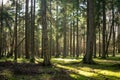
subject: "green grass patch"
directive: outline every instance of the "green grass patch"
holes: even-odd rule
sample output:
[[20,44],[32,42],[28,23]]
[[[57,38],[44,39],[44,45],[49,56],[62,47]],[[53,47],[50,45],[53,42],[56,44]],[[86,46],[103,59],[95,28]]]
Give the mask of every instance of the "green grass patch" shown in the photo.
[[[108,59],[104,59],[96,58],[94,60],[97,64],[92,65],[84,64],[81,62],[82,60],[81,58],[77,59],[63,58],[65,59],[59,58],[52,58],[51,63],[52,61],[53,66],[47,67],[45,67],[41,65],[38,64],[40,63],[44,60],[42,59],[37,58],[34,64],[33,63],[29,63],[29,60],[20,58],[18,60],[18,64],[13,63],[9,63],[14,61],[11,58],[7,59],[1,59],[0,62],[5,62],[7,65],[4,64],[4,66],[0,66],[0,78],[1,76],[0,80],[1,80],[6,77],[7,79],[8,80],[120,80],[120,62],[119,57],[109,57]],[[7,61],[9,62],[6,62]]]

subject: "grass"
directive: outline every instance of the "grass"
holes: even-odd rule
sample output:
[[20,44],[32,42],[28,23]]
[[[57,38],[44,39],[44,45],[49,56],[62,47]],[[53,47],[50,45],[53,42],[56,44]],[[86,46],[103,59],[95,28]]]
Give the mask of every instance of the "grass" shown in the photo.
[[93,80],[120,80],[120,62],[119,57],[114,58],[112,57],[108,58],[107,60],[99,59],[97,58],[93,60],[97,63],[99,64],[91,65],[84,64],[80,62],[82,60],[72,60],[72,61],[68,59],[69,62],[65,62],[68,60],[60,60],[60,61],[59,63],[57,59],[57,63],[55,58],[53,61],[55,63],[56,61],[56,66],[62,68],[66,70],[71,71],[70,76],[77,80],[90,80],[88,79]]
[[[67,58],[69,59],[56,58],[52,58],[51,63],[52,61],[53,66],[47,67],[46,67],[39,65],[34,65],[30,66],[31,64],[25,64],[30,61],[23,59],[18,59],[18,63],[20,63],[18,67],[21,67],[19,68],[15,68],[18,72],[14,73],[14,70],[9,69],[9,67],[5,67],[7,68],[0,66],[0,79],[1,80],[120,80],[120,57],[110,57],[106,59],[95,58],[94,61],[98,64],[90,65],[84,64],[80,61],[83,59],[73,59]],[[42,59],[38,59],[37,58],[36,63],[41,62],[42,62]],[[3,76],[3,74],[6,78],[6,75],[8,79],[2,79],[1,76]],[[17,74],[22,70],[23,73]],[[5,59],[1,60],[0,61],[1,62],[5,61],[3,60]],[[7,60],[11,61],[13,60],[9,59]],[[39,73],[34,73],[34,72],[38,72]],[[19,71],[18,69],[19,69],[21,70]],[[28,70],[28,73],[25,73],[27,72]],[[24,64],[22,64],[23,62]],[[29,65],[27,66],[25,65]]]

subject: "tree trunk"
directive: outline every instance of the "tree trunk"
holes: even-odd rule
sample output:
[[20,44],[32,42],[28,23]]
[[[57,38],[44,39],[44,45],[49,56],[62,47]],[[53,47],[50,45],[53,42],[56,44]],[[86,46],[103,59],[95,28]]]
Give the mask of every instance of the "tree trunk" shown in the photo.
[[93,46],[94,40],[93,42],[94,33],[94,29],[93,31],[94,27],[94,0],[87,0],[87,9],[88,7],[87,12],[87,18],[88,16],[87,22],[88,26],[87,24],[87,38],[86,49],[86,53],[83,59],[83,63],[92,64],[93,62],[92,56],[93,52]]
[[101,57],[101,29],[99,24],[99,57]]
[[29,8],[29,0],[26,0],[26,5],[25,18],[25,58],[28,59],[30,58],[29,51],[30,46],[28,45],[30,44],[29,37],[29,27],[30,29],[29,24],[29,12],[28,14]]
[[118,53],[120,53],[120,26],[118,26]]
[[29,61],[34,62],[35,61],[34,54],[35,54],[35,50],[34,37],[34,33],[35,21],[35,0],[31,0],[31,38],[30,36],[31,40],[31,50],[30,48],[31,52],[31,60]]
[[[96,52],[96,33],[94,33],[94,40],[93,47],[94,45],[93,50],[93,54],[95,55],[93,55],[95,59],[97,57]],[[96,32],[95,30],[94,32]],[[96,31],[96,28],[95,29]]]
[[70,55],[72,58],[72,36],[73,30],[71,29],[73,29],[71,25],[73,24],[71,22],[70,29]]
[[[74,58],[75,56],[75,21],[73,19],[73,27],[72,25],[73,29],[73,52],[72,53]],[[73,15],[74,17],[74,12]]]
[[79,24],[78,26],[79,20],[78,18],[79,14],[78,16],[79,12],[78,14],[79,4],[79,0],[77,0],[77,14],[76,12],[77,16],[77,34],[76,39],[77,37],[76,41],[77,39],[76,44],[76,58],[80,57],[79,56]]
[[47,66],[51,64],[50,61],[50,55],[48,49],[49,51],[48,46],[48,33],[47,26],[46,13],[46,9],[47,5],[46,4],[46,0],[41,0],[41,5],[42,13],[41,17],[42,21],[42,40],[43,38],[42,45],[43,43],[42,49],[44,61],[43,60],[43,65]]
[[105,6],[106,2],[107,1],[103,0],[103,24],[102,37],[102,58],[106,58],[106,13]]
[[1,23],[0,28],[0,59],[2,56],[2,48],[3,38],[2,40],[3,32],[3,0],[2,1],[1,12],[0,11],[1,16],[0,14],[1,21],[0,22]]
[[64,59],[67,55],[67,49],[66,36],[66,29],[67,31],[66,26],[66,4],[65,2],[64,7],[63,9],[64,13],[63,26],[64,27],[63,30],[63,37],[64,35],[63,44],[64,42],[63,47],[64,45],[63,53],[63,57]]
[[113,32],[112,30],[113,34],[113,55],[112,55],[114,58],[115,54],[115,32],[114,19],[115,15],[114,14],[114,0],[112,0],[112,24]]
[[60,56],[59,45],[59,41],[58,36],[59,38],[58,33],[58,26],[59,28],[58,23],[58,1],[56,1],[56,17],[57,15],[56,20],[56,56],[54,57],[59,57]]
[[18,10],[17,5],[18,4],[17,0],[16,0],[16,4],[15,2],[16,8],[15,21],[14,34],[15,40],[14,44],[15,44],[14,56],[14,60],[17,61],[17,24],[18,26],[17,21],[18,23],[17,17],[18,19],[17,10]]
[[[72,50],[73,48],[72,52],[73,50],[72,55],[74,58],[75,56],[75,51],[76,53],[75,48],[75,19],[73,17],[72,25],[73,31],[72,32],[73,38],[72,41],[73,39],[72,45]],[[75,8],[75,4],[73,2],[73,10]],[[75,14],[74,11],[72,16],[75,17]]]

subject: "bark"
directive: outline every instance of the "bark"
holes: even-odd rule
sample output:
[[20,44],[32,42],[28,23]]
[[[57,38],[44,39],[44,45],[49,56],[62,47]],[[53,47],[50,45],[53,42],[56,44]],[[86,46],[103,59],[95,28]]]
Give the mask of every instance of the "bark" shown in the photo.
[[71,29],[73,29],[71,25],[73,24],[71,22],[70,29],[70,55],[72,58],[72,37],[73,35],[72,36],[73,30]]
[[[94,55],[93,55],[95,59],[97,57],[96,52],[96,33],[94,33],[94,40],[93,47],[94,45],[93,50]],[[95,29],[96,29],[96,28],[95,27]]]
[[101,33],[100,24],[99,27],[99,57],[101,57],[101,36],[100,33],[101,35],[100,31]]
[[[72,49],[73,53],[72,51],[72,56],[75,57],[75,51],[76,53],[75,48],[75,20],[73,18],[72,25],[73,30],[72,33],[73,37],[72,41],[73,39],[72,43],[72,47],[73,51]],[[75,4],[73,2],[73,10],[75,8]],[[72,16],[74,17],[75,15],[74,11]]]
[[83,59],[83,63],[90,64],[94,63],[93,62],[92,56],[93,54],[93,46],[94,40],[93,42],[94,33],[94,29],[93,31],[94,27],[94,0],[87,0],[88,4],[87,2],[87,9],[88,7],[87,12],[87,18],[88,16],[87,22],[88,26],[87,24],[87,38],[86,49],[86,53]]
[[35,54],[35,46],[34,37],[34,33],[35,21],[35,0],[31,0],[31,62],[34,62],[35,60],[34,56]]
[[25,58],[28,59],[30,58],[29,51],[30,46],[28,45],[30,44],[29,39],[30,41],[29,36],[29,12],[28,14],[29,8],[29,0],[26,0],[26,5],[25,18]]
[[46,4],[46,0],[41,0],[41,4],[42,14],[41,18],[42,20],[42,38],[43,40],[42,45],[43,43],[42,49],[44,61],[43,60],[43,65],[47,66],[51,64],[50,61],[50,56],[48,46],[48,33],[47,26],[46,13],[46,9],[47,5]]
[[107,1],[103,0],[103,23],[102,36],[102,58],[106,58],[106,13],[105,6],[106,2]]
[[63,41],[64,44],[63,47],[64,45],[63,54],[64,59],[67,55],[67,49],[66,36],[66,30],[67,32],[66,23],[66,2],[64,5],[63,11],[64,11],[63,15],[64,13],[63,26],[64,27],[63,30],[64,28],[63,33],[64,38]]
[[2,15],[0,15],[1,19],[0,24],[1,22],[0,29],[0,59],[2,56],[2,48],[3,38],[2,40],[3,32],[3,15],[2,17],[3,13],[3,0],[2,1],[2,5],[0,14]]
[[118,26],[118,53],[120,53],[120,26]]
[[14,56],[14,60],[17,61],[17,29],[18,23],[17,25],[18,19],[17,21],[18,15],[17,14],[18,6],[17,8],[18,1],[16,0],[16,4],[15,2],[16,8],[15,21],[14,34],[15,40],[14,44],[15,44]]
[[114,19],[115,18],[114,11],[114,0],[112,0],[112,22],[113,32],[112,30],[113,34],[113,58],[115,55],[115,32]]
[[[73,27],[72,25],[73,29],[73,52],[72,53],[74,58],[75,56],[75,21],[73,19]],[[73,15],[74,15],[74,14],[73,13]]]
[[79,4],[79,0],[77,0],[77,14],[76,12],[77,16],[77,35],[76,39],[77,37],[76,41],[77,39],[76,44],[76,56],[78,59],[79,55],[79,24],[78,26],[79,21],[78,16],[79,12],[78,14]]
[[59,42],[58,29],[58,0],[56,3],[56,17],[57,15],[56,20],[56,56],[54,57],[59,57],[60,55],[59,46]]

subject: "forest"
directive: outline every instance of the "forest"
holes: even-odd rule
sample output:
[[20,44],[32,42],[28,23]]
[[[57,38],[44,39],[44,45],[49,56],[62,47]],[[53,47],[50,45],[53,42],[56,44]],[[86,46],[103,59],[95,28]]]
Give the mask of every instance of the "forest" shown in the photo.
[[120,0],[0,0],[0,80],[120,80]]

